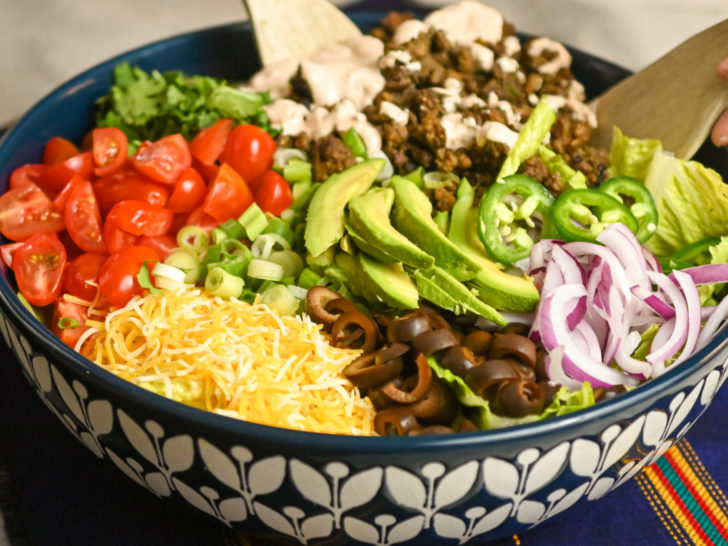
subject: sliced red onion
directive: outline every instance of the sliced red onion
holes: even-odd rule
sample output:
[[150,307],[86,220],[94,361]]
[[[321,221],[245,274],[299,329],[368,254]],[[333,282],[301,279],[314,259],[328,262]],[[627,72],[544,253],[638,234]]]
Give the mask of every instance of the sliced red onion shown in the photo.
[[[683,269],[679,271],[690,276],[695,284],[699,285],[719,283],[724,283],[728,282],[728,264],[707,264]],[[672,280],[675,280],[675,273],[678,271],[674,271],[669,275]]]
[[564,249],[576,256],[588,256],[590,255],[597,256],[603,260],[609,268],[614,282],[618,287],[625,298],[628,298],[630,293],[630,284],[621,263],[611,250],[599,244],[584,242],[574,242],[564,245]]
[[549,380],[566,387],[571,390],[578,390],[582,387],[582,383],[574,379],[566,374],[563,368],[564,346],[559,346],[549,352],[545,362],[545,371]]
[[638,332],[633,331],[623,338],[615,354],[615,360],[620,367],[627,372],[642,379],[647,379],[652,375],[653,369],[650,363],[636,359],[631,356],[641,341],[641,337]]
[[[548,296],[552,290],[561,285],[575,283],[584,285],[586,281],[586,274],[583,267],[576,259],[576,258],[559,246],[554,246],[551,253],[551,260],[547,266],[547,268],[542,289],[542,296]],[[567,323],[570,329],[573,329],[581,320],[586,312],[586,296],[574,301],[567,314]]]
[[718,305],[714,307],[712,312],[705,322],[702,330],[698,338],[697,345],[698,349],[702,348],[715,334],[728,315],[728,297],[725,297]]
[[[665,342],[659,345],[653,340],[651,347],[652,351],[645,357],[647,361],[662,368],[666,360],[674,357],[684,344],[687,337],[688,325],[688,315],[687,304],[684,296],[679,287],[674,284],[668,277],[662,274],[654,272],[648,272],[648,276],[651,282],[658,286],[672,302],[675,310],[674,325],[671,334]],[[659,329],[663,329],[667,323],[665,323]]]
[[648,268],[647,263],[643,254],[641,245],[632,232],[627,226],[621,223],[617,223],[611,225],[599,234],[597,240],[609,248],[624,266],[625,273],[631,284],[635,284],[648,288],[649,284],[646,274]]
[[675,316],[675,310],[657,294],[656,294],[650,289],[642,285],[634,285],[632,289],[633,294],[642,300],[656,312],[662,318],[666,320]]
[[630,385],[636,385],[637,381],[625,374],[605,364],[600,360],[595,360],[576,343],[572,334],[568,329],[564,319],[567,315],[567,310],[574,300],[586,296],[586,290],[584,286],[579,284],[566,284],[554,289],[549,296],[542,299],[540,303],[540,331],[542,342],[545,348],[550,351],[560,346],[564,346],[564,353],[561,363],[563,370],[570,376],[579,381],[588,381],[595,387],[607,387],[619,384]]
[[683,361],[691,355],[695,349],[700,332],[701,324],[701,308],[700,297],[696,285],[691,277],[682,271],[676,270],[673,275],[681,289],[686,301],[687,309],[687,331],[686,340],[680,356],[675,360],[674,364],[678,364]]
[[573,330],[574,338],[575,343],[581,347],[584,351],[588,353],[591,358],[595,360],[602,360],[602,355],[600,341],[595,332],[587,322],[581,320]]

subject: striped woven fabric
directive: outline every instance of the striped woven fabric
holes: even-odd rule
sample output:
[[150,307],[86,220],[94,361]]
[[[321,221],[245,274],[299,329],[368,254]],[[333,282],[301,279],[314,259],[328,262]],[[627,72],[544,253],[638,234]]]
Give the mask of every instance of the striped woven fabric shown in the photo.
[[684,439],[668,451],[665,456],[636,476],[637,483],[665,528],[678,544],[715,545],[728,543],[728,501],[725,495],[708,472],[688,441]]

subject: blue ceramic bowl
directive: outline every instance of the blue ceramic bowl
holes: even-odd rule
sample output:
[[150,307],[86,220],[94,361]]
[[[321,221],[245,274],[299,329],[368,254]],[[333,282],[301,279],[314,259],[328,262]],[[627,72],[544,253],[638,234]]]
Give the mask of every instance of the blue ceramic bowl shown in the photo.
[[[5,272],[0,278],[0,331],[38,395],[79,441],[161,499],[181,497],[194,507],[252,536],[334,544],[458,543],[515,534],[557,515],[575,504],[595,502],[658,458],[689,429],[709,405],[728,375],[728,331],[724,328],[706,348],[673,370],[634,391],[585,411],[546,422],[509,429],[452,436],[388,438],[344,437],[272,428],[214,415],[157,396],[108,373],[69,349],[38,323],[20,304]],[[233,24],[174,37],[122,55],[85,72],[54,91],[30,110],[0,142],[0,191],[6,190],[9,173],[21,164],[37,162],[47,139],[57,134],[79,142],[92,124],[92,103],[108,91],[113,66],[124,59],[147,69],[174,69],[244,80],[258,65],[249,25]],[[574,71],[592,95],[626,75],[626,70],[574,50]],[[725,154],[708,146],[701,151],[701,159],[727,173]],[[354,16],[363,27],[372,25],[376,15]]]

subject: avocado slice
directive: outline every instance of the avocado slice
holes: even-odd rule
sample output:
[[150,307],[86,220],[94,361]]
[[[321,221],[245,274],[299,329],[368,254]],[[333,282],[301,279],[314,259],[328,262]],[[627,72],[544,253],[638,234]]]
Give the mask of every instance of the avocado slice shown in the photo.
[[472,279],[482,268],[450,241],[441,231],[432,218],[432,205],[426,195],[411,181],[400,176],[395,176],[392,180],[392,187],[395,193],[395,202],[392,216],[394,227],[406,237],[428,254],[434,257],[436,264],[460,281]]
[[345,217],[345,230],[359,250],[375,259],[383,263],[394,263],[399,261],[373,245],[367,240],[368,239],[353,227],[349,221]]
[[478,209],[473,207],[474,193],[467,181],[462,181],[458,191],[458,198],[452,210],[448,237],[459,249],[480,265],[480,270],[470,282],[478,288],[478,298],[499,310],[513,312],[530,312],[534,310],[539,300],[539,293],[535,285],[530,279],[509,274],[499,268],[499,264],[489,259],[485,248],[477,235],[477,219]]
[[371,303],[383,303],[390,307],[397,309],[414,309],[418,307],[419,293],[414,283],[404,270],[402,263],[381,263],[361,253],[356,256],[352,256],[342,253],[337,256],[337,264],[345,274],[349,285],[353,292]]
[[458,315],[468,311],[481,316],[501,326],[506,324],[506,320],[496,309],[482,301],[471,292],[467,286],[457,280],[443,269],[436,265],[426,270],[422,269],[416,270],[413,275],[416,286],[420,293],[421,297],[440,307],[451,311]]
[[349,203],[349,222],[352,228],[365,239],[369,244],[406,265],[416,268],[428,268],[435,264],[435,259],[418,247],[392,226],[389,217],[395,198],[395,191],[390,188],[375,188],[363,194],[351,199]]
[[311,199],[308,209],[304,237],[306,247],[310,254],[315,257],[321,254],[334,244],[338,242],[344,234],[344,219],[346,205],[352,197],[363,194],[372,184],[385,164],[385,159],[370,159],[357,164],[339,173],[333,174],[320,186]]

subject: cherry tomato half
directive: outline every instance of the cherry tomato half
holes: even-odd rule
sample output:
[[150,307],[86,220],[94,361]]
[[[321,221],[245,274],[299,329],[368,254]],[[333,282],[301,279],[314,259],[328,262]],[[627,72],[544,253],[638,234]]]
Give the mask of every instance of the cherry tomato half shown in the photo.
[[102,226],[99,208],[96,199],[91,183],[85,180],[81,180],[72,188],[65,207],[65,222],[66,228],[72,240],[85,252],[92,252],[105,253],[106,247],[102,235]]
[[136,245],[139,237],[123,230],[115,225],[114,223],[107,220],[104,224],[103,229],[103,237],[106,247],[107,252],[110,254],[117,252],[123,248]]
[[123,248],[109,257],[102,266],[99,275],[99,286],[102,294],[113,306],[122,307],[134,296],[142,293],[143,289],[138,283],[137,276],[145,263],[159,261],[159,256],[155,250],[146,246],[132,246]]
[[123,166],[126,161],[128,153],[128,140],[125,133],[120,129],[113,127],[95,128],[92,133],[92,148],[93,158],[96,166],[94,172],[98,176],[104,176],[113,173]]
[[232,119],[224,118],[219,120],[213,125],[202,130],[194,137],[190,143],[190,149],[192,156],[205,165],[213,165],[220,155],[225,147],[228,136],[232,129],[234,123]]
[[168,232],[173,220],[174,212],[159,205],[152,205],[146,202],[130,199],[116,203],[106,217],[106,222],[111,222],[122,230],[137,236],[145,235],[150,236],[157,236]]
[[53,200],[53,204],[57,210],[63,213],[65,212],[65,207],[68,201],[72,191],[78,183],[83,181],[78,175],[74,175],[68,183],[64,187],[56,196]]
[[0,231],[6,238],[16,241],[24,241],[37,232],[43,231],[56,232],[63,230],[65,226],[62,214],[54,208],[53,203],[43,191],[30,181],[26,186],[9,190],[0,197]]
[[14,243],[10,243],[0,246],[0,256],[5,265],[12,270],[13,264],[13,258],[15,251],[24,243],[20,242],[16,242]]
[[220,222],[208,214],[204,212],[202,204],[191,212],[183,225],[195,225],[203,228],[208,232],[219,225]]
[[42,306],[50,304],[59,296],[62,284],[62,278],[67,259],[65,248],[55,233],[43,232],[38,232],[26,240],[15,252],[13,256],[13,268],[18,288],[31,305]]
[[42,162],[44,165],[51,166],[57,165],[80,153],[79,149],[70,141],[61,137],[52,137],[45,146],[42,158]]
[[37,181],[38,186],[52,196],[54,196],[61,191],[68,181],[77,173],[83,180],[90,180],[93,174],[94,168],[94,163],[92,155],[89,151],[74,156],[58,164],[51,167],[39,174]]
[[[175,237],[169,234],[165,234],[157,236],[141,236],[138,240],[138,245],[143,246],[147,246],[155,250],[159,254],[160,260],[165,260],[173,250],[179,246]],[[0,247],[0,252],[2,251],[2,247]]]
[[224,163],[220,168],[216,177],[212,182],[203,203],[203,211],[220,223],[232,218],[238,218],[253,202],[253,196],[248,186],[241,176],[228,164]]
[[106,215],[117,202],[129,199],[134,199],[147,202],[156,205],[164,205],[169,197],[169,191],[167,186],[150,180],[132,170],[122,169],[112,174],[99,178],[93,183],[99,206],[102,215]]
[[154,142],[145,141],[131,158],[133,165],[140,173],[153,180],[169,184],[173,184],[182,172],[190,166],[192,159],[188,145],[182,134],[174,134],[162,138]]
[[13,189],[25,186],[29,183],[37,184],[38,178],[40,174],[49,168],[47,165],[39,164],[27,164],[16,169],[12,172],[9,181],[9,188]]
[[[54,304],[50,328],[53,333],[67,345],[74,349],[78,340],[84,332],[90,327],[86,325],[87,315],[87,311],[85,307],[78,304],[66,301],[62,299],[58,299]],[[71,324],[65,324],[67,322]]]
[[195,169],[190,167],[181,173],[167,202],[166,207],[175,212],[184,212],[189,213],[202,203],[205,197],[207,190],[207,186],[201,175]]
[[63,277],[63,287],[66,292],[85,300],[92,301],[96,295],[97,290],[98,278],[100,269],[107,257],[105,254],[95,253],[83,253],[69,262]]
[[269,170],[257,181],[257,188],[254,193],[255,201],[264,212],[268,212],[276,216],[280,216],[280,214],[292,204],[293,200],[291,188],[287,181],[277,172]]
[[229,163],[243,178],[247,182],[252,182],[263,174],[266,170],[270,169],[273,163],[273,157],[276,147],[274,139],[266,131],[252,124],[245,124],[237,127],[230,132],[222,153],[219,158],[222,163]]

